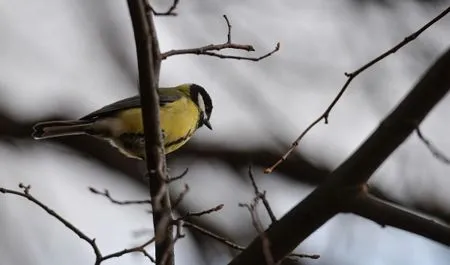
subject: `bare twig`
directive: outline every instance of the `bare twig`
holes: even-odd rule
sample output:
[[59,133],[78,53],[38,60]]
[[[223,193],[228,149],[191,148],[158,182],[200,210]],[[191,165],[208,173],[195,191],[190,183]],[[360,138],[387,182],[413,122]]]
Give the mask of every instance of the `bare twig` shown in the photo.
[[185,183],[183,191],[179,194],[177,198],[176,197],[173,203],[173,208],[177,208],[177,207],[181,202],[182,201],[189,190],[189,186],[186,184]]
[[[227,16],[225,15],[223,15],[224,18],[226,22],[228,29],[227,38],[227,42],[225,43],[231,43],[231,29],[232,27],[230,22]],[[252,51],[254,51],[253,46],[251,50]]]
[[185,227],[190,228],[204,235],[214,239],[234,249],[241,251],[245,249],[246,248],[235,243],[224,237],[218,235],[208,230],[193,223],[184,220],[183,225]]
[[141,245],[131,248],[122,250],[117,252],[106,255],[101,258],[101,261],[104,261],[113,258],[122,256],[126,254],[137,252],[139,252],[141,253],[148,258],[151,262],[155,263],[155,259],[145,250],[145,246],[146,247],[155,241],[155,239],[153,236],[152,238]]
[[261,199],[270,218],[272,222],[273,223],[277,221],[277,218],[276,218],[266,197],[266,191],[260,192],[260,191],[255,181],[251,165],[249,165],[248,172],[252,185],[254,189],[255,196]]
[[415,39],[422,33],[432,25],[441,19],[450,12],[450,7],[448,7],[437,16],[411,35],[405,37],[403,41],[369,62],[358,69],[350,73],[345,73],[347,79],[343,86],[338,93],[326,110],[304,130],[291,145],[291,147],[285,152],[281,158],[270,167],[266,168],[264,172],[268,174],[274,171],[276,167],[286,160],[288,156],[292,153],[304,136],[316,125],[321,121],[324,120],[325,124],[328,124],[328,118],[330,113],[339,100],[342,96],[353,79],[361,73],[378,62],[397,51],[401,48]]
[[151,6],[147,4],[146,7],[146,11],[149,12],[151,11],[155,16],[175,16],[178,14],[174,12],[177,7],[178,3],[179,5],[179,0],[173,0],[173,2],[171,6],[169,7],[167,11],[162,12],[158,12],[154,10]]
[[318,259],[320,258],[320,255],[316,254],[299,254],[293,253],[288,256],[292,257],[301,258]]
[[262,244],[263,253],[265,258],[265,264],[270,265],[275,265],[275,262],[272,255],[270,246],[270,242],[267,236],[266,235],[257,211],[257,207],[258,201],[262,198],[258,197],[255,197],[251,204],[244,203],[240,203],[239,206],[247,208],[250,213],[253,225],[257,231],[261,240]]
[[132,205],[147,204],[151,204],[151,200],[126,200],[120,201],[115,199],[110,195],[109,190],[106,189],[102,192],[92,187],[89,187],[89,189],[92,193],[103,196],[109,200],[111,202],[118,205]]
[[167,178],[166,182],[169,183],[176,181],[182,178],[188,173],[189,169],[190,168],[186,168],[180,175],[173,177],[171,177]]
[[212,44],[197,48],[183,49],[172,50],[165,52],[160,55],[162,60],[166,59],[171,56],[178,55],[192,54],[197,55],[205,55],[225,59],[247,60],[254,61],[259,61],[268,57],[280,49],[280,43],[277,43],[275,49],[262,56],[256,57],[237,56],[231,55],[226,55],[213,52],[214,51],[218,51],[226,49],[243,50],[248,52],[255,51],[254,47],[252,45],[238,44],[232,42],[231,37],[231,25],[229,20],[227,16],[223,15],[227,25],[227,42],[220,44]]
[[433,145],[430,140],[427,139],[422,133],[419,127],[417,125],[416,130],[417,135],[419,138],[425,145],[435,158],[446,164],[450,164],[450,159]]
[[264,59],[270,56],[276,52],[279,51],[280,47],[280,43],[278,42],[273,50],[261,56],[257,57],[234,56],[232,55],[225,55],[212,52],[204,52],[197,54],[200,55],[205,55],[219,58],[224,59],[228,59],[243,60],[252,61],[256,62]]
[[70,222],[57,213],[57,212],[50,208],[39,200],[32,196],[30,192],[31,186],[20,183],[19,186],[23,191],[17,191],[0,187],[0,193],[16,195],[27,199],[37,205],[51,216],[55,218],[80,238],[88,243],[92,248],[95,254],[96,258],[95,264],[98,265],[102,262],[102,255],[99,248],[96,243],[95,238],[91,238]]
[[212,208],[198,212],[188,212],[182,216],[174,220],[175,222],[183,220],[186,220],[191,217],[198,217],[215,212],[219,211],[223,208],[224,204],[220,204]]

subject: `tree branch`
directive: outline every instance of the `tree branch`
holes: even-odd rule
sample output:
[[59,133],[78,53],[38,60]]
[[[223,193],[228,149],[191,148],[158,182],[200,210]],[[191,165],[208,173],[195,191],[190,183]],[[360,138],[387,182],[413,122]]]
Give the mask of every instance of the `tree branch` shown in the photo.
[[111,203],[119,205],[134,205],[147,204],[151,204],[151,200],[145,199],[147,200],[119,200],[115,199],[110,195],[109,190],[105,189],[103,192],[96,189],[92,187],[89,187],[89,191],[90,191],[94,194],[95,194],[103,196],[108,199]]
[[383,227],[387,225],[401,229],[424,237],[435,241],[445,245],[450,246],[450,227],[440,224],[433,220],[422,217],[394,206],[367,194],[362,195],[364,196],[360,196],[349,206],[349,211],[363,217],[373,221],[379,224]]
[[172,50],[165,52],[160,55],[162,60],[166,59],[171,56],[180,55],[192,54],[199,55],[205,55],[225,59],[247,60],[252,61],[259,61],[268,57],[280,49],[280,43],[277,43],[275,49],[261,56],[257,57],[236,56],[232,55],[226,55],[213,52],[214,51],[218,51],[226,49],[243,50],[248,52],[255,51],[254,47],[252,45],[240,44],[233,43],[231,39],[231,25],[229,20],[227,16],[223,15],[227,25],[227,41],[221,44],[211,44],[201,47],[197,48],[183,49]]
[[242,207],[247,208],[251,216],[252,222],[252,224],[258,233],[260,239],[262,243],[262,249],[264,256],[266,265],[275,265],[275,264],[271,251],[270,247],[271,243],[269,239],[267,237],[257,211],[257,207],[258,203],[261,198],[262,197],[256,196],[252,201],[250,204],[246,203],[239,203],[239,207]]
[[431,143],[431,141],[426,138],[425,137],[422,133],[419,127],[417,125],[416,131],[417,135],[419,138],[425,145],[435,158],[442,162],[446,164],[450,164],[450,158],[449,158],[445,155],[436,147]]
[[38,206],[50,215],[56,219],[60,222],[80,238],[89,244],[93,250],[96,256],[95,265],[99,265],[102,262],[103,258],[99,248],[96,243],[95,238],[91,238],[70,222],[64,218],[55,211],[37,199],[29,192],[31,187],[28,185],[26,186],[21,183],[20,182],[19,187],[24,191],[17,191],[0,187],[0,193],[16,195],[17,196],[22,197],[27,199]]
[[268,174],[272,172],[283,162],[284,162],[299,144],[299,143],[307,133],[321,121],[324,120],[325,124],[327,124],[329,115],[332,110],[342,96],[353,79],[367,69],[395,52],[418,37],[422,33],[432,25],[441,19],[450,12],[450,6],[418,30],[412,34],[404,38],[404,40],[399,43],[395,46],[358,69],[350,73],[344,73],[348,78],[336,96],[326,110],[303,131],[291,145],[291,147],[284,153],[282,157],[278,160],[270,167],[265,169],[264,173]]
[[178,3],[179,5],[179,0],[173,0],[173,2],[171,6],[166,10],[168,11],[160,12],[155,11],[149,4],[147,7],[153,14],[153,15],[158,16],[175,16],[178,14],[174,12],[177,7]]
[[150,182],[150,194],[152,199],[153,219],[153,224],[155,228],[155,246],[156,264],[161,265],[169,265],[174,264],[173,241],[173,229],[167,220],[171,218],[171,211],[170,200],[166,185],[167,173],[162,137],[159,118],[159,98],[157,92],[160,66],[161,60],[157,37],[154,25],[152,12],[146,12],[145,8],[149,4],[144,0],[127,0],[134,32],[137,55],[139,74],[139,89],[141,98],[142,114],[145,135],[146,155],[147,168]]
[[266,191],[261,192],[258,187],[254,178],[251,165],[248,169],[248,174],[252,184],[253,190],[254,188],[254,193],[256,197],[257,198],[261,199],[266,210],[270,218],[272,223],[275,223],[277,220],[269,203],[266,197]]
[[154,263],[156,262],[154,258],[145,250],[145,246],[146,247],[155,241],[155,237],[153,237],[141,245],[132,248],[126,249],[119,251],[106,255],[101,258],[101,261],[104,261],[113,258],[120,257],[127,254],[136,252],[140,252],[152,262]]
[[[414,131],[416,127],[439,101],[444,97],[450,88],[450,49],[439,58],[398,106],[379,126],[375,132],[342,164],[314,191],[276,223],[266,230],[266,234],[271,243],[271,252],[276,262],[282,259],[311,234],[336,214],[344,209],[346,204],[351,203],[363,188],[365,183],[373,173],[396,148]],[[264,264],[264,256],[262,252],[262,241],[257,237],[244,251],[231,261],[230,265],[259,264]]]

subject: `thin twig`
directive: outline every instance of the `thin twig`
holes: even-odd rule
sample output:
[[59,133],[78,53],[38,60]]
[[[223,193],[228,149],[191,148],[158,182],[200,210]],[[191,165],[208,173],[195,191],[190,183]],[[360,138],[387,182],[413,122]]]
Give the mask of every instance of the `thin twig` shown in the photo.
[[172,50],[165,52],[160,55],[162,60],[166,59],[171,56],[178,55],[192,54],[197,55],[205,55],[225,59],[247,60],[252,61],[259,61],[268,57],[280,49],[280,43],[277,43],[275,49],[261,56],[257,57],[236,56],[232,55],[226,55],[213,52],[214,51],[220,51],[226,49],[243,50],[248,52],[255,51],[254,47],[252,45],[240,44],[233,43],[231,39],[231,24],[227,16],[223,15],[227,25],[227,42],[220,44],[210,44],[199,48],[181,49]]
[[0,193],[11,194],[25,198],[37,205],[51,216],[55,218],[80,238],[88,243],[92,248],[95,254],[96,258],[95,264],[97,265],[101,263],[102,259],[102,255],[99,248],[96,243],[95,238],[92,239],[79,229],[52,209],[51,209],[46,205],[39,200],[32,196],[30,192],[31,186],[20,183],[19,186],[23,191],[17,191],[0,187]]
[[322,120],[324,120],[325,124],[328,124],[328,118],[331,111],[337,103],[342,96],[353,79],[361,73],[370,67],[397,51],[401,48],[415,39],[422,33],[432,25],[441,19],[450,12],[450,6],[418,30],[412,34],[406,37],[399,43],[390,49],[353,72],[349,73],[346,72],[347,79],[343,86],[337,95],[330,104],[322,115],[321,115],[306,128],[297,138],[291,145],[291,146],[280,159],[271,166],[265,169],[264,172],[268,174],[272,173],[276,168],[280,164],[287,159],[287,158],[294,150],[299,144],[302,139],[312,128]]
[[189,186],[186,184],[185,183],[184,190],[178,195],[177,199],[176,197],[173,203],[173,207],[174,209],[178,207],[178,206],[184,198],[187,193],[189,190]]
[[158,12],[156,11],[149,5],[146,6],[147,12],[151,11],[155,16],[177,16],[177,12],[176,14],[174,11],[177,7],[178,3],[179,5],[179,0],[173,0],[173,2],[171,6],[169,7],[167,11],[163,12]]
[[270,242],[265,232],[258,214],[257,211],[257,205],[260,198],[261,197],[255,197],[251,204],[244,203],[240,203],[239,206],[242,207],[247,208],[250,213],[253,225],[257,231],[262,243],[263,252],[265,259],[267,265],[275,265],[275,262],[271,252],[270,246]]
[[188,173],[189,169],[190,168],[186,168],[180,175],[174,177],[170,177],[165,181],[168,183],[170,183],[178,180],[182,178]]
[[275,223],[277,220],[266,197],[266,191],[261,192],[258,187],[254,178],[251,165],[249,165],[248,172],[248,174],[252,184],[254,190],[255,196],[261,199],[266,210],[270,218],[272,223]]
[[132,205],[147,204],[151,204],[151,200],[126,200],[120,201],[115,199],[110,195],[109,190],[105,189],[104,192],[102,192],[92,187],[87,188],[93,193],[99,195],[103,196],[109,200],[111,202],[118,205]]
[[315,259],[319,259],[320,257],[320,255],[316,254],[299,254],[293,253],[289,255],[289,257],[304,258]]
[[212,52],[203,52],[197,55],[205,55],[213,57],[215,57],[223,59],[228,59],[243,60],[252,61],[256,62],[264,59],[270,56],[276,52],[279,51],[280,47],[280,43],[278,42],[273,50],[261,56],[257,57],[233,56],[235,55],[225,55]]
[[425,145],[435,158],[446,164],[450,164],[450,159],[433,145],[430,140],[426,139],[422,133],[419,127],[417,125],[416,130],[416,132],[419,138]]
[[204,235],[214,239],[232,248],[237,250],[242,251],[246,248],[235,243],[224,237],[218,235],[204,228],[190,222],[184,220],[183,225],[185,227],[190,228]]
[[154,263],[155,263],[155,259],[145,250],[145,246],[146,247],[155,241],[155,239],[153,236],[152,238],[141,245],[137,246],[132,248],[126,249],[112,253],[102,257],[101,261],[104,261],[113,258],[122,256],[126,254],[137,252],[139,252],[141,253],[148,258]]
[[186,220],[191,217],[198,217],[215,212],[219,211],[223,208],[224,204],[220,204],[212,208],[198,212],[189,212],[178,218],[173,221],[177,222],[182,220]]
[[[228,29],[227,38],[227,42],[225,43],[231,43],[231,29],[232,27],[230,22],[227,16],[225,15],[223,15],[224,18],[226,22]],[[251,50],[254,51],[254,49]]]

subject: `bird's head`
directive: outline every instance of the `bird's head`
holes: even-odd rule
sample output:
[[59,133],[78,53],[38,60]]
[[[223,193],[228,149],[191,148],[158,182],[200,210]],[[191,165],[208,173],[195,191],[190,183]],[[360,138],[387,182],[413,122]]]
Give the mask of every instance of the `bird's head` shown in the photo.
[[198,85],[194,84],[190,84],[189,91],[190,89],[190,93],[189,93],[191,98],[198,107],[200,111],[200,119],[198,127],[200,127],[204,125],[210,129],[212,130],[212,127],[209,121],[212,111],[213,107],[211,98],[204,88]]

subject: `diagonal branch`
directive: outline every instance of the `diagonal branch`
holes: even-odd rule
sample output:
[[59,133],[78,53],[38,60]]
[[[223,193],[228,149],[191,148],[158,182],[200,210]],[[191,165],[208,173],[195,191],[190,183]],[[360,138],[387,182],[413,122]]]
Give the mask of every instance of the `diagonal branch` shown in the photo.
[[[144,0],[127,0],[134,32],[137,55],[139,74],[139,89],[141,98],[142,114],[145,135],[146,155],[146,161],[150,184],[150,194],[152,199],[153,219],[153,224],[155,228],[155,246],[156,264],[161,265],[174,264],[173,241],[173,229],[168,220],[171,215],[171,209],[170,200],[166,185],[167,173],[165,157],[159,118],[159,98],[157,92],[160,66],[161,62],[158,41],[153,20],[152,12],[146,12],[145,8],[149,4]],[[162,263],[164,258],[165,264]]]
[[24,191],[18,191],[4,188],[0,186],[0,193],[16,195],[17,196],[22,197],[27,199],[38,206],[50,215],[56,219],[60,222],[80,238],[85,241],[90,245],[94,252],[96,257],[95,265],[99,265],[102,262],[103,258],[99,248],[96,243],[95,238],[91,238],[70,222],[57,213],[57,212],[50,208],[39,200],[34,197],[30,192],[30,185],[26,186],[21,183],[20,182],[19,187]]
[[332,110],[337,103],[340,99],[354,78],[370,67],[397,51],[401,48],[415,39],[422,33],[431,26],[441,19],[450,12],[450,6],[437,16],[415,32],[408,36],[402,41],[395,46],[358,69],[350,73],[345,73],[347,79],[343,86],[338,93],[326,110],[304,130],[291,145],[291,147],[283,154],[281,158],[274,163],[270,168],[266,168],[264,172],[268,174],[274,171],[276,167],[286,160],[299,144],[299,143],[307,133],[321,121],[324,120],[325,124],[327,124],[329,115]]
[[367,194],[364,195],[357,198],[354,203],[349,206],[349,211],[378,223],[383,227],[387,225],[417,234],[440,243],[450,246],[450,227],[439,223],[433,220],[425,218],[394,206],[381,200]]
[[[401,143],[414,131],[416,127],[439,101],[444,97],[450,88],[450,49],[439,58],[398,106],[379,126],[375,132],[344,162],[314,191],[276,223],[266,230],[266,234],[271,243],[271,252],[276,262],[288,255],[291,251],[336,214],[345,209],[348,204],[352,203],[361,190],[365,188],[364,184],[374,172]],[[230,265],[259,264],[264,264],[264,256],[262,252],[262,243],[260,238],[256,238],[244,251],[231,261]]]

